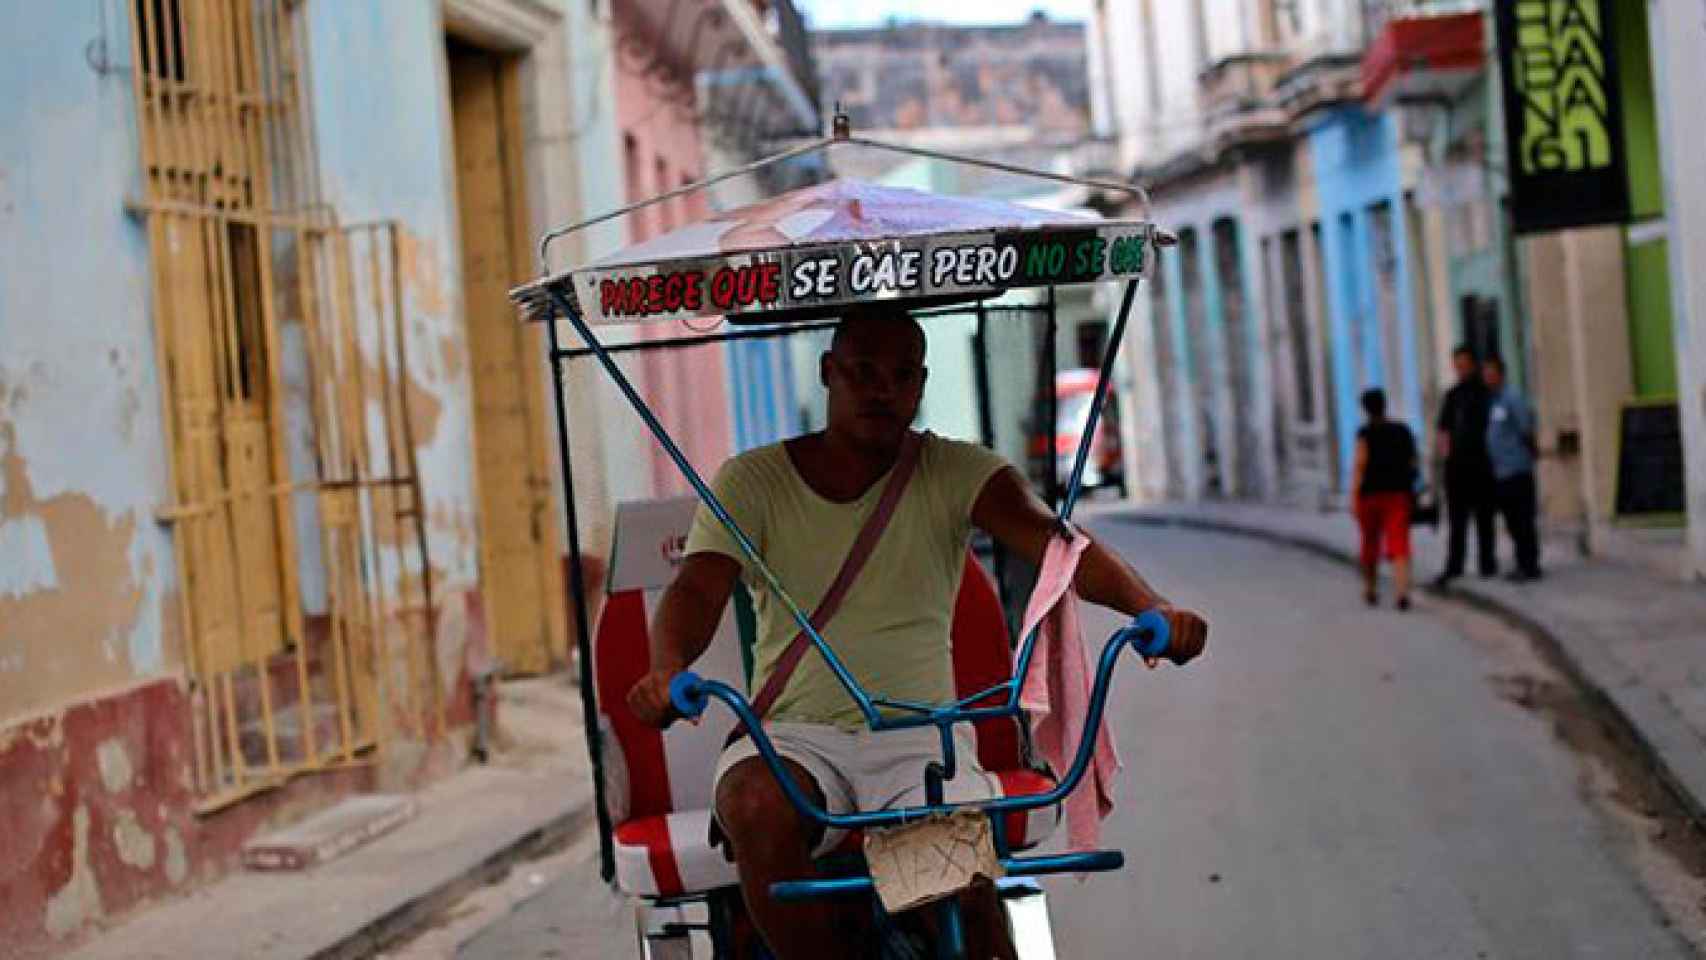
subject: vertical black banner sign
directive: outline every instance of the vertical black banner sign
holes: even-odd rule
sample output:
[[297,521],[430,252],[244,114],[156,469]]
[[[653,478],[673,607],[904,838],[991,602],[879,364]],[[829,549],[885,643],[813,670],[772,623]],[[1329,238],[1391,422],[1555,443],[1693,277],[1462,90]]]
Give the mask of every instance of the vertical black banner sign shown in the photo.
[[1627,221],[1630,208],[1612,6],[1630,0],[1496,0],[1499,52],[1502,71],[1514,228],[1521,233]]

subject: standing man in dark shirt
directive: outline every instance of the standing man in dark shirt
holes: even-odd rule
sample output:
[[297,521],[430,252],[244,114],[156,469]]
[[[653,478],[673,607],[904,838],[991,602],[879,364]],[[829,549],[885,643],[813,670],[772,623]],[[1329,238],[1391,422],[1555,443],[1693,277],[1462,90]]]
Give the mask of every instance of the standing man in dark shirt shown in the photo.
[[1496,575],[1495,502],[1492,472],[1487,449],[1489,394],[1473,351],[1466,345],[1458,345],[1453,354],[1453,362],[1459,382],[1446,393],[1437,425],[1437,448],[1445,463],[1445,480],[1449,530],[1449,548],[1446,568],[1436,580],[1435,587],[1444,588],[1464,571],[1469,517],[1474,514],[1480,573],[1488,577]]

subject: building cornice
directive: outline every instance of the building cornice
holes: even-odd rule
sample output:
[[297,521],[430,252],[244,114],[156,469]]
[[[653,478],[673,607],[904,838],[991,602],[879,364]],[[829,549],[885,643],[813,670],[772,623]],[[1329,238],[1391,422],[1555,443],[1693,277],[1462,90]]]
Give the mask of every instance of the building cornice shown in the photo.
[[563,16],[562,0],[441,0],[446,29],[455,35],[492,48],[513,51],[527,50],[539,43],[551,32],[560,28]]

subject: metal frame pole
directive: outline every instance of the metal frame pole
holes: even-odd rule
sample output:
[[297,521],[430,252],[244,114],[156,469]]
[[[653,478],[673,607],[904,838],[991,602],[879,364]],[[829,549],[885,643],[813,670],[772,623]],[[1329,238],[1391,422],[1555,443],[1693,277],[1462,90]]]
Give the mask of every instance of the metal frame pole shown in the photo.
[[1093,402],[1084,432],[1081,437],[1060,516],[1063,523],[1069,521],[1081,491],[1083,476],[1092,440],[1099,425],[1103,406],[1108,395],[1112,372],[1123,338],[1129,314],[1134,302],[1140,280],[1132,279],[1127,282],[1116,322],[1105,349],[1095,391]]
[[988,359],[987,338],[988,311],[984,301],[979,300],[976,309],[976,327],[974,335],[974,372],[978,406],[980,435],[984,446],[993,449],[996,441],[990,395],[990,375]]
[[570,587],[574,605],[579,659],[579,680],[582,698],[585,733],[592,769],[596,817],[599,830],[601,878],[608,884],[614,877],[613,826],[605,793],[602,748],[599,726],[586,586],[581,552],[568,420],[563,396],[564,382],[563,356],[560,352],[556,325],[553,319],[546,324],[552,374],[552,389],[555,405],[570,560]]
[[[980,299],[976,308],[977,324],[974,336],[974,369],[979,415],[979,426],[982,443],[986,448],[995,449],[996,441],[992,403],[988,348],[988,329],[989,307]],[[1007,551],[999,541],[993,541],[991,552],[998,594],[1009,634],[1016,632],[1019,626],[1014,620],[1011,604],[1011,592],[1007,579]]]
[[[1105,402],[1113,366],[1122,342],[1130,310],[1134,302],[1139,280],[1133,277],[1127,284],[1115,326],[1110,335],[1100,371],[1091,413],[1084,432],[1081,436],[1066,500],[1060,507],[1059,520],[1063,529],[1069,521],[1081,488],[1082,475],[1095,429],[1098,425],[1101,406]],[[1016,662],[1015,685],[1010,694],[1010,703],[1016,703],[1034,651],[1038,630],[1034,629],[1023,640]]]
[[1051,510],[1059,510],[1061,493],[1055,444],[1059,407],[1058,384],[1058,322],[1056,309],[1055,288],[1051,285],[1048,289],[1044,350],[1047,397],[1045,424],[1046,429],[1044,486],[1046,499]]

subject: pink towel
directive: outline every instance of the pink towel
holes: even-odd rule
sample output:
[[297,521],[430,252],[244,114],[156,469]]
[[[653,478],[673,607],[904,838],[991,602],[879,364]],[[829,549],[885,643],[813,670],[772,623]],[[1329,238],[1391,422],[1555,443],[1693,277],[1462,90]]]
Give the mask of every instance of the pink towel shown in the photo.
[[[1063,776],[1084,737],[1093,679],[1079,627],[1076,592],[1071,588],[1081,556],[1090,539],[1080,534],[1069,539],[1054,536],[1047,546],[1038,580],[1029,600],[1020,637],[1027,637],[1040,622],[1042,627],[1021,694],[1021,706],[1030,713],[1034,748]],[[1097,849],[1101,822],[1114,807],[1113,785],[1120,763],[1105,720],[1096,732],[1096,746],[1084,783],[1065,800],[1069,847],[1075,852]]]

